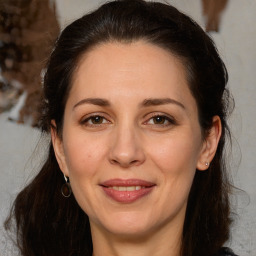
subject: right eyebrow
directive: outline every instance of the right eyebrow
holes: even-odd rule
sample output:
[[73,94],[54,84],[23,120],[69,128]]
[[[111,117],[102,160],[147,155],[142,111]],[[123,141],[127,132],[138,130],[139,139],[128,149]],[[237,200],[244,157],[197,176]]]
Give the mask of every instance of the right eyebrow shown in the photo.
[[86,98],[81,100],[73,106],[73,110],[77,107],[84,104],[89,104],[101,106],[110,106],[110,102],[108,100],[101,98]]

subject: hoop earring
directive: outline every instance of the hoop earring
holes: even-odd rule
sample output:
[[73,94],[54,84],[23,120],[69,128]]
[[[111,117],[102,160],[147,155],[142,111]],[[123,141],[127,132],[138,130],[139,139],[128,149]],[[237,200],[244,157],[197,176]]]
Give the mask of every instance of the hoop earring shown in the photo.
[[66,182],[66,183],[63,184],[61,188],[61,192],[63,196],[63,197],[67,198],[70,197],[71,193],[72,195],[71,185],[70,187],[69,177],[66,177],[64,174],[64,178]]

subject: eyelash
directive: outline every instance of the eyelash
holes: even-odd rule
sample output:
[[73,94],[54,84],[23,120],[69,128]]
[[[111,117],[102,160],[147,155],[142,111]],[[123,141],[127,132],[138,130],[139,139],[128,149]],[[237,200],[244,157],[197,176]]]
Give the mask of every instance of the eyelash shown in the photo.
[[[166,115],[157,113],[154,113],[142,124],[147,125],[161,127],[166,127],[170,126],[175,125],[177,124],[176,120],[172,117],[170,117]],[[80,124],[84,126],[91,127],[99,127],[103,125],[111,123],[109,120],[102,115],[100,114],[93,114],[80,121]],[[149,123],[151,119],[153,122],[154,122],[153,119],[157,119],[155,118],[162,118],[163,123],[159,123],[159,124],[156,123]],[[95,118],[100,118],[101,122],[102,120],[103,122],[96,124],[98,123],[93,123],[93,118],[95,122]]]

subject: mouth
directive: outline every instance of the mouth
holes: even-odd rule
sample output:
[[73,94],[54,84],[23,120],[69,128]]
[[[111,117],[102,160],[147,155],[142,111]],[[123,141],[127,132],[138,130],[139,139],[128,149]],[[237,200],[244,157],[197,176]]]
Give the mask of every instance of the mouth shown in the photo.
[[120,179],[113,179],[104,182],[100,184],[100,185],[107,196],[113,200],[120,203],[131,203],[138,200],[152,192],[153,188],[157,185],[154,183],[143,180],[135,179],[124,180]]

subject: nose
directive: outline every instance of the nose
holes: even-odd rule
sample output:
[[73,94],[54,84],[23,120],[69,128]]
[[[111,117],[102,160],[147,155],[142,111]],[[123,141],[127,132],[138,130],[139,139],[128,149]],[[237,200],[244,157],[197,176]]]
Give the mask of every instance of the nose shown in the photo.
[[111,164],[118,165],[123,168],[128,168],[132,166],[137,166],[141,164],[145,161],[145,156],[143,148],[143,146],[139,137],[140,137],[137,132],[136,134],[136,129],[131,127],[119,127],[121,128],[117,128],[113,135],[110,152],[109,153],[109,160]]

